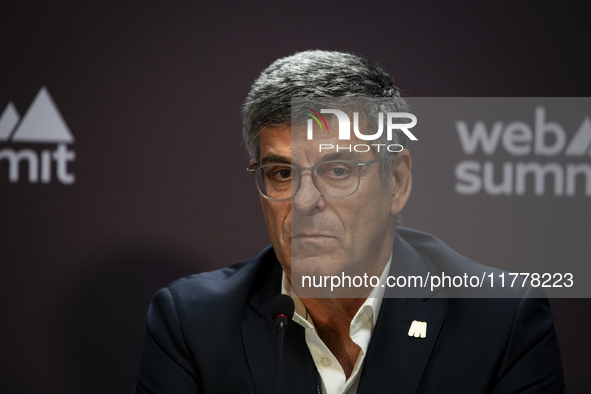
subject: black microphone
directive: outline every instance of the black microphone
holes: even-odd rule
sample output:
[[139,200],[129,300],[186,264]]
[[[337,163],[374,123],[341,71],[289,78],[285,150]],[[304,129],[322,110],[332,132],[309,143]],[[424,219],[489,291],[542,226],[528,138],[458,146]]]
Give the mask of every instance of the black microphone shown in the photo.
[[283,346],[284,334],[288,327],[289,320],[292,319],[295,310],[295,306],[292,298],[284,294],[280,294],[274,298],[271,304],[271,314],[275,321],[277,333],[276,360],[273,389],[273,393],[278,394],[278,387],[281,364]]

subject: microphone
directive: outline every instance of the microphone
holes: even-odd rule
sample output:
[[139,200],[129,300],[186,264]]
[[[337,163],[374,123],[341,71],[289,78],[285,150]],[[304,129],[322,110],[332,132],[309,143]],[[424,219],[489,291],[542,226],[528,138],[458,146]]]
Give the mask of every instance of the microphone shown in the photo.
[[292,298],[284,294],[280,294],[274,298],[271,304],[271,314],[275,321],[277,332],[277,338],[275,372],[274,376],[273,393],[278,394],[278,387],[281,364],[283,346],[284,334],[288,327],[289,320],[292,319],[295,310],[295,306]]
[[280,294],[274,298],[271,304],[271,314],[275,321],[276,327],[279,332],[286,332],[289,320],[292,319],[295,309],[295,305],[292,298],[284,294]]

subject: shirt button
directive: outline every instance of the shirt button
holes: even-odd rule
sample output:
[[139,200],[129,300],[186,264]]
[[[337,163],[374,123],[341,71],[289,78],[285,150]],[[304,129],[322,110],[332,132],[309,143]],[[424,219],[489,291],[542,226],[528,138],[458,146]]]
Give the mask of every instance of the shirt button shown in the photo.
[[322,357],[320,361],[323,366],[330,366],[332,363],[330,359],[326,357]]

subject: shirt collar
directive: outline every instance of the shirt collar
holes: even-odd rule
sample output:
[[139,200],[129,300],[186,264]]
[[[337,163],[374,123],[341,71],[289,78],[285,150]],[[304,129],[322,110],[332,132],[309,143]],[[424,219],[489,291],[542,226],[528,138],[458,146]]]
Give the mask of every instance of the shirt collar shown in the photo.
[[[392,261],[392,254],[381,275],[378,285],[375,287],[359,309],[351,322],[350,331],[352,337],[363,325],[365,321],[371,321],[373,327],[376,324],[380,308],[382,303],[386,285],[386,281],[389,273]],[[283,270],[282,275],[281,293],[289,296],[293,298],[295,306],[295,310],[293,320],[305,328],[307,328],[315,330],[312,319],[308,314],[304,305],[298,297],[292,295],[291,288],[291,284],[287,278]]]

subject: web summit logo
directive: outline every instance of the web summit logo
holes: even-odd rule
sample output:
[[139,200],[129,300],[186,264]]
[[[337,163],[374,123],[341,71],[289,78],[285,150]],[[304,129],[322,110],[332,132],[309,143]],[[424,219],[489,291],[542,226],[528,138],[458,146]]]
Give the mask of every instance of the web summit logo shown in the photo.
[[[351,140],[351,122],[349,117],[344,111],[333,109],[321,109],[320,112],[308,107],[304,107],[304,114],[314,118],[307,121],[307,140],[313,140],[313,129],[314,121],[317,123],[321,130],[328,129],[327,123],[322,113],[334,114],[337,118],[339,127],[339,140]],[[388,141],[392,140],[393,130],[398,129],[404,132],[410,140],[416,141],[418,139],[408,130],[417,124],[417,118],[413,114],[400,112],[386,113],[386,132]],[[336,149],[336,151],[363,152],[368,152],[373,145],[379,152],[382,148],[391,152],[398,152],[404,149],[402,145],[398,144],[367,144],[345,145],[323,144],[319,144],[319,151]],[[381,137],[384,131],[384,117],[382,111],[378,115],[378,130],[373,134],[362,134],[359,129],[359,112],[353,112],[353,130],[356,137],[361,140],[366,141],[373,141]],[[393,119],[410,119],[410,122],[404,123],[395,123]]]
[[67,144],[74,143],[74,138],[46,88],[42,87],[22,119],[11,101],[0,116],[0,144],[7,142],[18,144],[26,143],[57,144],[54,150],[48,149],[42,149],[40,153],[30,148],[18,150],[11,148],[0,149],[0,182],[2,184],[5,172],[2,168],[5,161],[8,165],[8,180],[12,183],[18,182],[20,177],[21,163],[27,163],[29,183],[50,183],[52,176],[52,161],[55,161],[55,172],[57,180],[62,184],[69,185],[75,183],[75,175],[68,172],[68,162],[75,160],[75,151],[68,151]]
[[570,140],[562,124],[547,121],[546,108],[539,106],[535,108],[533,127],[522,121],[515,121],[505,124],[498,120],[488,127],[483,121],[476,121],[471,130],[466,122],[462,120],[456,121],[456,128],[463,151],[467,155],[474,155],[480,147],[484,155],[493,156],[501,146],[509,156],[518,157],[533,155],[537,158],[531,161],[506,161],[498,168],[492,160],[479,161],[473,160],[465,160],[458,163],[455,168],[456,182],[455,189],[458,194],[473,195],[482,192],[491,195],[525,195],[527,190],[537,196],[542,196],[549,191],[555,196],[575,196],[579,185],[579,193],[591,198],[591,165],[588,160],[591,155],[591,120],[586,116]]

